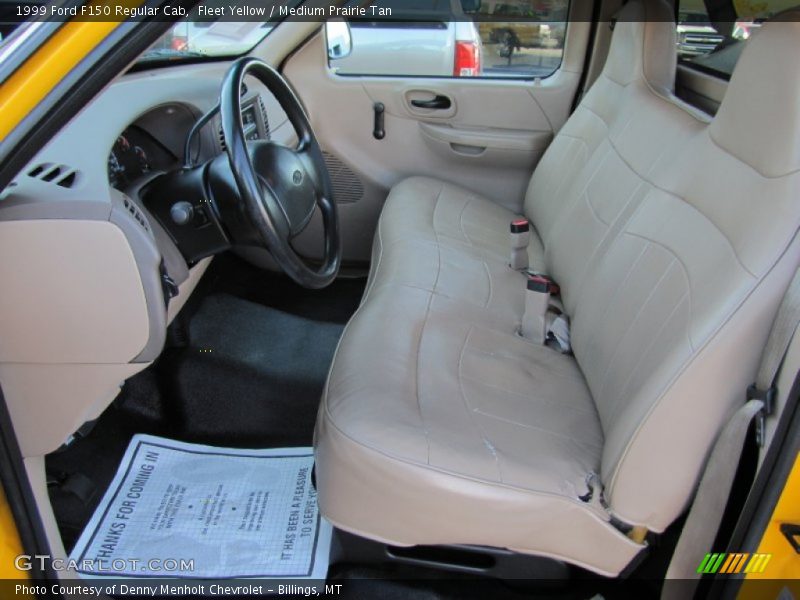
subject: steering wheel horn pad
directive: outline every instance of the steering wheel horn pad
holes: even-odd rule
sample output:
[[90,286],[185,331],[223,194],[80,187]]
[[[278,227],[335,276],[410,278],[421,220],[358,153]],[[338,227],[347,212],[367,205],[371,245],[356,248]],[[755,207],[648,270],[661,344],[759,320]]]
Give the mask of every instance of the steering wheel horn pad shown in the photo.
[[262,194],[270,194],[280,207],[287,222],[291,235],[294,236],[303,231],[313,215],[316,207],[316,198],[318,191],[313,177],[308,173],[305,161],[293,150],[284,146],[270,142],[248,143],[251,160],[262,185]]

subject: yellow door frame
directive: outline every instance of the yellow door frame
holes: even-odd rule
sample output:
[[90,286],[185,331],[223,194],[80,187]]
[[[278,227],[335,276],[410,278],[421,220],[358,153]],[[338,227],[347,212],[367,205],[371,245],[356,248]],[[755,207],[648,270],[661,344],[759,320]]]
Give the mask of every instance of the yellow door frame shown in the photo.
[[800,554],[796,554],[789,542],[780,530],[780,526],[785,523],[800,523],[800,454],[798,454],[773,512],[762,536],[755,554],[760,554],[765,560],[760,561],[762,567],[746,573],[744,581],[737,596],[738,600],[762,600],[768,598],[777,598],[787,589],[795,598],[800,598]]
[[[91,21],[68,20],[43,44],[0,86],[0,114],[4,115],[0,123],[0,143],[4,140],[8,135],[56,86],[69,73],[116,28],[120,25],[121,21],[103,21],[98,19]],[[144,0],[100,0],[86,4],[93,6],[132,7],[141,5]]]
[[757,553],[771,555],[769,565],[763,572],[747,574],[747,579],[789,579],[800,580],[800,554],[795,553],[789,542],[780,529],[782,524],[800,524],[800,454],[798,454],[788,478],[758,547]]
[[[121,23],[110,21],[82,22],[73,20],[65,23],[43,44],[8,78],[0,86],[0,114],[4,115],[0,123],[0,142],[4,140],[47,95],[93,50]],[[28,572],[15,569],[15,558],[24,552],[16,524],[4,491],[0,488],[0,575],[4,579],[28,579]],[[139,5],[142,1],[122,2],[91,2],[95,5]]]
[[15,568],[15,560],[19,555],[23,554],[23,549],[14,518],[7,500],[4,490],[0,486],[0,579],[28,579],[29,575],[27,571],[20,571]]

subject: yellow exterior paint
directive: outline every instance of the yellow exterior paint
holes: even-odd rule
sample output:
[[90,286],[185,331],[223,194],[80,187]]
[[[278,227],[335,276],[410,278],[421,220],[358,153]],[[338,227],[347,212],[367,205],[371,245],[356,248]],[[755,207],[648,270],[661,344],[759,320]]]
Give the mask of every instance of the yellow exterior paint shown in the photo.
[[[39,48],[0,87],[0,142],[4,139],[63,78],[117,26],[120,22],[84,22],[70,21],[62,26]],[[28,573],[15,568],[14,559],[23,552],[16,525],[4,492],[0,488],[0,579],[28,579]],[[99,5],[110,4],[133,6],[140,5],[143,0],[115,1],[91,3]]]
[[[0,141],[2,141],[63,78],[114,29],[121,23],[117,21],[105,21],[83,22],[73,20],[66,23],[52,36],[14,73],[0,87]],[[102,0],[88,4],[98,6],[115,6],[133,7],[141,5],[144,0]]]
[[783,523],[800,523],[800,455],[798,455],[777,505],[756,552],[772,555],[763,572],[749,572],[738,596],[739,600],[762,600],[776,598],[787,588],[795,598],[800,598],[800,555],[796,554],[778,527]]
[[773,554],[768,566],[763,573],[748,573],[748,579],[778,578],[783,579],[800,579],[800,555],[796,554],[779,528],[782,523],[800,523],[800,455],[798,455],[777,505],[758,548],[756,552],[761,553]]
[[0,141],[2,141],[57,84],[94,48],[119,24],[108,22],[93,23],[89,22],[70,22],[64,24],[49,40],[0,87],[0,114],[4,115],[0,123]]
[[14,559],[18,556],[23,553],[22,547],[14,520],[4,492],[0,487],[0,579],[19,579],[28,578],[27,572],[21,572],[16,569],[14,565]]

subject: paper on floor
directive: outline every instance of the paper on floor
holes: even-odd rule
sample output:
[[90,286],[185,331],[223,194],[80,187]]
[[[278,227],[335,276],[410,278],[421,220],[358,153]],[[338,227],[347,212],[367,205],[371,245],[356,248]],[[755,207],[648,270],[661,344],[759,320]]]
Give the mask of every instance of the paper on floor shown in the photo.
[[183,443],[148,435],[136,435],[131,441],[114,479],[70,556],[83,576],[229,578],[239,577],[324,579],[327,571],[331,539],[331,525],[319,516],[315,491],[311,483],[313,457],[311,448],[256,450],[230,449]]

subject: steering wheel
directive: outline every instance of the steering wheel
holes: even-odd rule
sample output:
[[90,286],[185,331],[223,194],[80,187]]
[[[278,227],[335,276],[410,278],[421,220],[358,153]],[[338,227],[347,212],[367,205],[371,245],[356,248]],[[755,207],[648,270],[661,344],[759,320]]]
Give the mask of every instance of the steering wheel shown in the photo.
[[[221,87],[220,108],[222,128],[229,164],[248,220],[258,232],[258,236],[282,268],[295,282],[307,288],[318,289],[330,284],[338,273],[342,254],[337,212],[329,176],[321,150],[302,106],[284,78],[274,69],[262,61],[251,57],[244,57],[234,62],[226,74]],[[242,120],[241,93],[244,77],[248,74],[260,80],[274,96],[288,117],[299,138],[298,147],[292,148],[269,141],[248,142],[245,137]],[[324,229],[324,259],[317,269],[310,268],[290,243],[307,226],[317,207],[321,210]]]

